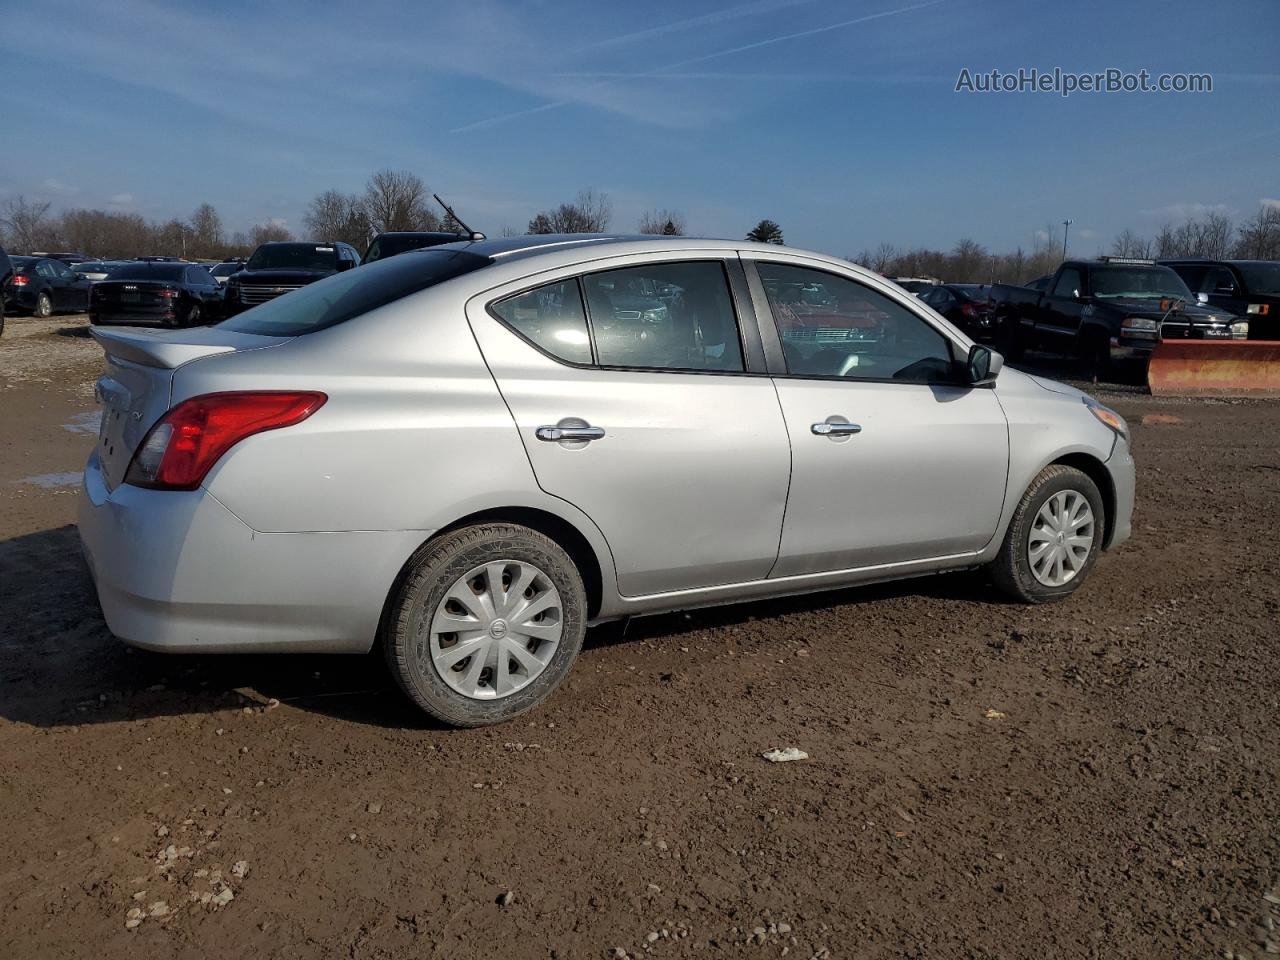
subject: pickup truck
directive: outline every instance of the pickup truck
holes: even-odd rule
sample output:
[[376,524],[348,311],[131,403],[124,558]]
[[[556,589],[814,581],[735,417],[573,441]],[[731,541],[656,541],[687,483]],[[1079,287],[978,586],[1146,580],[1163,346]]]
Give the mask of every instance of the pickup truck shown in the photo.
[[1105,257],[1095,260],[1068,260],[1060,266],[1043,291],[1006,284],[991,285],[996,348],[1009,359],[1016,359],[1025,349],[1036,349],[1080,358],[1095,377],[1107,371],[1114,361],[1147,359],[1160,339],[1246,339],[1249,323],[1225,311],[1200,304],[1176,272],[1153,261]]

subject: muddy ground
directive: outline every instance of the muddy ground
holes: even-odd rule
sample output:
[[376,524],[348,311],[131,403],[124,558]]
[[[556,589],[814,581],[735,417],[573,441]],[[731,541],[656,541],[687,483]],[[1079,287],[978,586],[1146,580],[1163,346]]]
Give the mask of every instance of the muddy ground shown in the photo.
[[[1280,678],[1276,669],[1280,629],[1280,404],[1156,401],[1133,390],[1099,391],[1133,423],[1140,491],[1133,541],[1101,560],[1086,588],[1064,604],[1036,609],[1003,603],[973,574],[645,620],[594,631],[573,676],[548,705],[511,726],[465,733],[432,728],[406,705],[374,657],[176,658],[128,650],[107,634],[80,563],[74,527],[75,474],[90,446],[99,353],[76,317],[10,321],[0,353],[0,957],[574,958],[613,955],[883,958],[1261,957],[1280,895]],[[769,765],[759,753],[792,744],[810,753],[809,761]]]

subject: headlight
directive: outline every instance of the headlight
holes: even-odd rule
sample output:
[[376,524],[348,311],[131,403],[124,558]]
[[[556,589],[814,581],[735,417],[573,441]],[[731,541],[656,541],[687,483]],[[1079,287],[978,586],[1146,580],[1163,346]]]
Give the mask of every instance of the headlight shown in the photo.
[[655,308],[647,309],[642,312],[642,319],[649,322],[661,322],[667,320],[667,311],[665,306]]
[[1247,307],[1247,314],[1252,315],[1269,315],[1269,304],[1249,304]]
[[1115,411],[1098,403],[1094,398],[1087,396],[1083,398],[1083,402],[1095,418],[1126,440],[1128,439],[1128,430],[1126,421]]
[[1159,339],[1159,323],[1155,319],[1140,317],[1125,317],[1121,325],[1121,336],[1137,339]]
[[1249,321],[1241,320],[1229,324],[1230,336],[1234,339],[1247,339],[1249,332]]

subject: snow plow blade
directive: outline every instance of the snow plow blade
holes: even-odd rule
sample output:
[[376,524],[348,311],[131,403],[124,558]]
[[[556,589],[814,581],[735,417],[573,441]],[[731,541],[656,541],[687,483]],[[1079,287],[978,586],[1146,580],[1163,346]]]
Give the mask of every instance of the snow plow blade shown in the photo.
[[1148,386],[1153,396],[1280,397],[1280,341],[1234,341],[1172,340],[1159,342],[1151,356],[1148,368]]

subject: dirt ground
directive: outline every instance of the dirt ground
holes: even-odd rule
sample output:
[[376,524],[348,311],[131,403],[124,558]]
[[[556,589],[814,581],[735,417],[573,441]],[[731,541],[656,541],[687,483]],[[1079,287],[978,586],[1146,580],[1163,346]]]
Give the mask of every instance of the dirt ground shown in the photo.
[[[549,705],[507,727],[459,733],[431,727],[407,706],[373,657],[174,658],[126,649],[106,632],[81,564],[73,522],[77,472],[91,444],[99,352],[78,318],[10,321],[0,351],[0,957],[536,958],[729,956],[823,958],[1263,957],[1280,911],[1280,627],[1280,403],[1156,401],[1133,390],[1099,391],[1133,423],[1140,478],[1134,540],[1102,558],[1087,586],[1067,603],[1038,609],[1002,603],[974,574],[643,620],[594,630],[575,672]],[[791,745],[809,752],[807,761],[766,764],[760,752]]]

